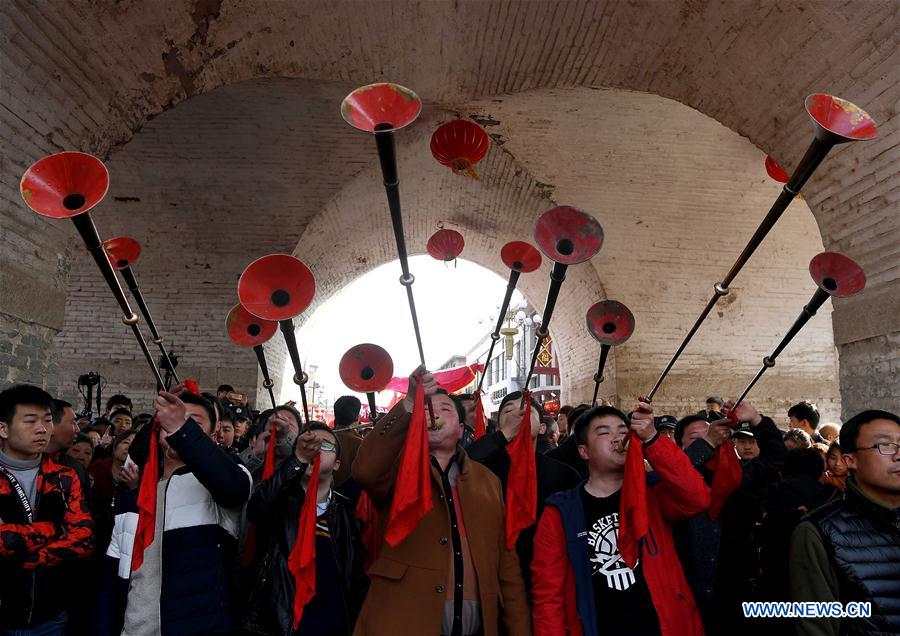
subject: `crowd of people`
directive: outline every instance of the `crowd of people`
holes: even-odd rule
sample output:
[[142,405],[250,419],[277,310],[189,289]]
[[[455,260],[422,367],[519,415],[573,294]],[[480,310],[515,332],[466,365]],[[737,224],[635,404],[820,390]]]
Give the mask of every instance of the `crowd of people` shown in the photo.
[[[734,407],[715,396],[687,416],[654,413],[651,404],[638,402],[625,411],[608,404],[563,406],[554,418],[520,392],[507,394],[482,434],[473,395],[449,395],[424,368],[410,375],[408,395],[374,423],[360,424],[360,400],[345,395],[334,402],[334,422],[306,422],[291,402],[259,413],[230,399],[232,386],[203,394],[180,385],[156,395],[152,413],[135,413],[130,398],[115,394],[98,419],[79,418],[71,405],[32,385],[15,385],[0,392],[0,636],[110,635],[485,636],[651,636],[774,634],[900,634],[900,417],[887,411],[864,410],[839,426],[821,423],[816,405],[802,401],[783,414],[763,414],[747,401]],[[766,619],[745,617],[744,603],[752,601],[870,602],[870,616]],[[306,510],[311,512],[314,571],[301,575]],[[511,498],[533,503],[532,516],[511,530]],[[430,463],[410,468],[408,447],[421,443]],[[418,514],[410,518],[410,487],[425,487]],[[787,417],[788,429],[781,431],[772,417]],[[646,533],[633,536],[640,516]],[[522,461],[524,447],[535,461]]]

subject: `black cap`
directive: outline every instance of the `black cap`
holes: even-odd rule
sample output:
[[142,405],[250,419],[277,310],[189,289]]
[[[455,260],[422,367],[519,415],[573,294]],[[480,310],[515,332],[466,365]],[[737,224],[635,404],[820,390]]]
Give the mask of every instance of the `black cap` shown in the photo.
[[740,422],[739,425],[732,430],[732,437],[740,437],[755,438],[749,422]]
[[670,415],[662,415],[654,418],[654,423],[657,430],[665,428],[674,430],[676,428],[678,421],[674,416]]
[[235,420],[240,419],[250,419],[250,415],[247,408],[240,404],[232,405],[231,411]]

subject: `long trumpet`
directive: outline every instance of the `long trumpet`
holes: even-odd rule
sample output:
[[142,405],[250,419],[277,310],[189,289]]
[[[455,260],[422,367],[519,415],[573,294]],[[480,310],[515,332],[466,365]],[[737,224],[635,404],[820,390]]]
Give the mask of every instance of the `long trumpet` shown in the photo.
[[736,409],[767,370],[775,365],[778,356],[813,316],[829,297],[842,298],[853,296],[864,289],[866,282],[865,273],[857,263],[845,255],[834,252],[822,252],[813,258],[809,266],[810,275],[818,287],[809,302],[804,306],[799,316],[771,354],[763,359],[763,366],[737,399],[729,411],[733,412]]
[[158,347],[162,355],[163,365],[174,379],[176,384],[180,383],[175,367],[161,338],[134,274],[132,267],[139,257],[141,249],[137,241],[128,237],[117,237],[103,241],[103,247],[113,268],[121,272],[131,293],[153,336],[153,341]]
[[503,301],[498,316],[496,326],[490,337],[491,343],[485,361],[485,367],[480,377],[475,391],[476,399],[480,399],[480,394],[495,345],[500,339],[500,331],[520,274],[533,272],[540,267],[542,259],[538,250],[528,243],[520,241],[513,241],[504,245],[501,251],[501,258],[505,265],[511,269]]
[[363,343],[351,347],[342,357],[339,364],[339,375],[346,386],[355,392],[366,393],[372,424],[376,422],[376,414],[375,393],[384,390],[391,380],[393,373],[393,362],[387,351],[378,345],[367,343]]
[[874,139],[877,134],[877,126],[868,113],[850,102],[834,96],[819,93],[808,96],[805,101],[805,107],[815,128],[815,137],[776,200],[735,262],[722,280],[714,285],[714,293],[645,399],[651,401],[671,369],[720,298],[728,294],[731,283],[802,188],[830,151],[835,145],[857,141]]
[[542,252],[555,263],[550,275],[550,284],[540,327],[536,333],[536,341],[523,391],[528,389],[542,344],[549,334],[550,323],[560,290],[569,266],[587,261],[593,257],[602,247],[604,236],[603,230],[599,222],[591,215],[568,206],[559,206],[544,213],[539,219],[535,229],[535,240]]
[[[399,282],[405,288],[421,365],[425,366],[425,357],[412,287],[415,280],[409,269],[401,209],[394,133],[416,120],[422,109],[421,101],[414,91],[394,83],[375,83],[358,88],[345,97],[341,105],[341,113],[344,120],[355,129],[374,134],[397,250],[402,272]],[[437,427],[434,415],[434,410],[429,396],[427,403],[431,428]]]
[[89,213],[107,194],[109,183],[109,174],[103,163],[93,155],[77,152],[61,152],[44,158],[36,162],[24,173],[20,185],[20,193],[27,206],[40,215],[56,219],[70,218],[98,267],[122,312],[122,322],[131,328],[134,336],[156,380],[158,391],[163,387],[163,380],[138,326],[138,317],[132,310],[104,250],[99,234]]
[[263,386],[267,389],[273,409],[277,406],[273,390],[274,384],[270,377],[266,358],[263,346],[274,334],[278,327],[276,322],[258,318],[245,309],[242,305],[238,304],[231,309],[226,318],[226,328],[231,339],[235,344],[245,347],[252,347],[256,355],[259,366],[264,378]]
[[310,423],[309,410],[305,388],[309,378],[302,368],[295,336],[293,318],[303,312],[311,303],[315,293],[316,286],[313,274],[303,262],[289,255],[273,254],[256,259],[243,271],[238,284],[238,295],[240,302],[249,313],[259,318],[277,322],[284,338],[295,373],[292,380],[300,387],[302,403],[306,424]]
[[597,371],[594,377],[595,385],[591,406],[596,405],[600,385],[604,380],[603,374],[610,349],[627,341],[634,332],[635,322],[634,316],[627,306],[615,300],[604,300],[596,303],[589,308],[586,315],[587,328],[592,337],[601,344],[601,349]]

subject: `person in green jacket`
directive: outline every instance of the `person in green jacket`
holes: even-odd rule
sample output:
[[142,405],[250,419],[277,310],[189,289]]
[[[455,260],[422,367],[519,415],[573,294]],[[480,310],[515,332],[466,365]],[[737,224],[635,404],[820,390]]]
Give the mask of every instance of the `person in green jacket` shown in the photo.
[[844,497],[809,513],[793,533],[790,557],[790,582],[792,601],[867,602],[871,604],[871,616],[859,618],[805,618],[796,620],[796,635],[801,636],[835,636],[847,634],[900,634],[900,490],[900,416],[884,411],[870,410],[853,417],[844,424],[840,432],[840,448],[850,473]]

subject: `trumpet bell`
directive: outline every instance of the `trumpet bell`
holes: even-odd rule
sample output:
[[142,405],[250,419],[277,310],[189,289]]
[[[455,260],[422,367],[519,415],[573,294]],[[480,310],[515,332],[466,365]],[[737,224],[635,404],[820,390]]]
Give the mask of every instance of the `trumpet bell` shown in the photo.
[[541,253],[529,243],[521,241],[513,241],[505,244],[501,250],[501,258],[506,266],[515,271],[522,273],[529,273],[539,268],[542,261]]
[[450,229],[441,229],[436,232],[429,238],[426,248],[428,252],[433,258],[443,261],[451,261],[455,259],[460,255],[464,248],[465,242],[463,236],[457,231]]
[[628,340],[634,332],[635,320],[631,311],[623,303],[613,300],[604,300],[596,303],[589,308],[586,315],[587,328],[593,338],[603,345],[613,346],[622,344]]
[[822,252],[812,259],[809,266],[810,275],[818,287],[833,297],[851,297],[864,289],[866,284],[866,275],[860,266],[852,259],[840,253],[834,252]]
[[267,320],[275,321],[288,320],[302,313],[311,303],[315,293],[316,285],[314,276],[308,267],[301,261],[292,256],[283,254],[273,254],[256,259],[243,272],[238,283],[238,296],[241,304],[254,316]]
[[542,252],[550,259],[560,264],[569,265],[581,263],[590,259],[602,248],[604,233],[601,225],[592,215],[568,206],[559,206],[546,212],[539,218],[535,230],[535,240]]
[[835,143],[844,143],[853,141],[868,140],[877,137],[877,125],[867,112],[849,101],[828,94],[818,93],[807,96],[805,100],[805,108],[816,126],[820,136],[827,136]]
[[114,237],[103,242],[103,247],[111,264],[115,269],[120,270],[124,269],[133,265],[137,262],[141,251],[140,244],[134,239],[127,237]]
[[368,393],[381,391],[390,383],[393,373],[393,362],[387,351],[378,345],[367,343],[363,343],[351,347],[342,357],[339,364],[339,375],[346,386],[351,390],[362,393]]
[[785,170],[779,165],[775,159],[768,155],[767,154],[765,161],[765,169],[770,178],[779,183],[787,183],[789,180],[789,176]]
[[239,346],[248,347],[260,345],[266,342],[273,336],[277,329],[277,323],[272,321],[260,319],[249,312],[239,303],[230,310],[226,318],[226,326],[228,334],[232,341]]
[[414,91],[394,83],[375,83],[358,88],[350,93],[341,103],[341,115],[346,122],[355,128],[367,132],[386,132],[398,130],[410,124],[418,117],[422,106],[421,101]]
[[20,183],[20,193],[27,206],[40,215],[58,219],[69,218],[87,212],[94,207],[104,198],[109,186],[109,174],[104,164],[94,156],[85,153],[68,151],[47,156],[30,166],[23,176]]

